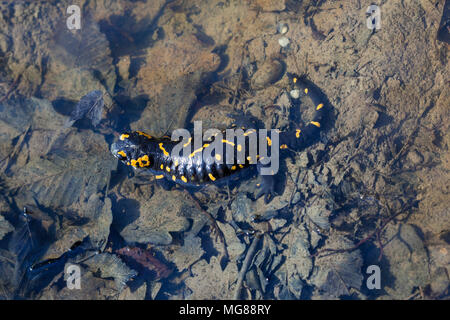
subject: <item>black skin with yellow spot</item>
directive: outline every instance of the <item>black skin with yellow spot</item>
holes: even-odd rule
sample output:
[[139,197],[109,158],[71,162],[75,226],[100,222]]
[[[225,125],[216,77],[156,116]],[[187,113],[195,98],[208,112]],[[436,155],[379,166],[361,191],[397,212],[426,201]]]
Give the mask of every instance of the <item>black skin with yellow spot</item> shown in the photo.
[[282,132],[280,134],[280,146],[285,145],[290,149],[298,152],[314,143],[318,138],[320,130],[323,126],[323,120],[327,109],[326,100],[320,89],[304,77],[299,77],[294,74],[288,74],[291,85],[291,90],[296,89],[300,91],[300,95],[299,99],[304,96],[306,96],[310,98],[314,105],[315,111],[313,118],[303,129],[296,129],[292,131]]
[[[258,161],[253,159],[249,162],[248,155],[248,150],[245,150],[245,163],[241,164],[237,163],[236,155],[237,151],[234,151],[234,164],[229,164],[203,161],[203,157],[181,156],[172,156],[172,149],[181,142],[171,141],[169,137],[156,138],[139,131],[122,134],[119,141],[115,142],[111,147],[111,153],[124,163],[135,168],[148,170],[154,174],[157,179],[165,179],[186,186],[200,186],[207,183],[218,183],[226,181],[228,177],[236,176],[245,169],[255,164],[259,173],[263,165]],[[304,78],[289,74],[292,89],[299,89],[302,95],[310,97],[316,109],[313,119],[302,129],[296,129],[279,133],[279,144],[281,151],[287,150],[300,151],[314,142],[319,135],[326,106],[320,90],[310,82]],[[275,175],[262,175],[257,198],[264,195],[266,204],[274,197]],[[222,141],[224,145],[223,159],[226,159],[226,144],[233,143],[236,150],[238,145],[237,140],[231,141]],[[209,142],[203,142],[202,151],[205,151]],[[247,136],[245,143],[245,148],[250,144]],[[193,141],[191,147],[194,153]],[[270,131],[268,131],[269,138],[271,138]],[[222,138],[227,139],[224,133]]]

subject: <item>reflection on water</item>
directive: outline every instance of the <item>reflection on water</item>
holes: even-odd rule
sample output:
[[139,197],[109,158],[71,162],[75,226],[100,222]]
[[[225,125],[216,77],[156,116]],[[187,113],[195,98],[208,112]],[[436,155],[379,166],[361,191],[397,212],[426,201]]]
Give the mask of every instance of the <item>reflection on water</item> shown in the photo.
[[[448,185],[448,114],[449,96],[445,80],[448,49],[436,36],[444,5],[384,3],[380,8],[381,29],[368,28],[365,4],[297,1],[111,1],[95,0],[68,14],[69,1],[54,3],[27,1],[1,2],[0,9],[0,299],[245,299],[448,299],[449,232]],[[116,161],[109,148],[123,132],[142,131],[159,137],[177,128],[192,128],[192,121],[202,120],[204,128],[225,128],[251,119],[269,129],[305,129],[318,105],[298,90],[292,90],[290,74],[302,75],[323,92],[328,112],[314,143],[302,151],[285,150],[272,202],[256,199],[258,178],[253,174],[241,175],[221,187],[194,189],[170,187],[143,170],[136,170]],[[79,280],[82,288],[70,289]]]

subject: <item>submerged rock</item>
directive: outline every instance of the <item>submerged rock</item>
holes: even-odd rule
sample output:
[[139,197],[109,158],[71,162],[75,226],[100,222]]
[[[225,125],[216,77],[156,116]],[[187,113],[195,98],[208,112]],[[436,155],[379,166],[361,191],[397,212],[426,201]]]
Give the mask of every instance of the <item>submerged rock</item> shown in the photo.
[[273,84],[280,80],[283,75],[284,71],[284,66],[279,60],[275,59],[268,59],[259,67],[255,73],[252,78],[252,87],[255,89],[263,89],[268,86]]

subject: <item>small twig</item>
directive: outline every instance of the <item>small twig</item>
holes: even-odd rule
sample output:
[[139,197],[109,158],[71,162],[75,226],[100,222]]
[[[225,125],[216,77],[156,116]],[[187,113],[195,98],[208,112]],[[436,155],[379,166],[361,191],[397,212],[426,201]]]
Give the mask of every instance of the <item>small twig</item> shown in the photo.
[[11,154],[10,154],[0,161],[0,163],[4,161],[6,161],[4,167],[3,165],[2,171],[6,171],[8,168],[10,164],[10,162],[19,152],[22,147],[27,136],[30,130],[31,126],[30,124],[20,137],[14,148],[14,149]]
[[243,281],[247,271],[249,267],[257,246],[262,235],[263,234],[256,234],[256,235],[247,253],[238,276],[236,290],[235,288],[235,293],[233,299],[235,300],[239,300]]
[[245,45],[244,48],[242,50],[240,67],[239,68],[239,76],[238,81],[236,85],[235,89],[233,93],[233,107],[235,107],[238,99],[237,100],[237,95],[240,85],[242,77],[243,72],[242,72],[245,49]]
[[395,163],[399,160],[402,155],[406,153],[407,150],[413,141],[419,129],[420,123],[421,121],[426,115],[433,107],[434,106],[432,103],[431,105],[423,109],[421,113],[415,120],[415,124],[413,129],[408,136],[405,143],[404,144],[400,150],[390,161],[387,165],[386,167],[388,170],[392,168]]
[[19,73],[19,74],[11,85],[10,87],[3,98],[0,99],[0,103],[6,100],[10,94],[14,91],[22,75],[22,73]]
[[[393,220],[398,216],[406,211],[406,208],[405,210],[401,210],[387,219],[384,220],[380,226],[367,236],[358,242],[357,244],[350,248],[342,249],[335,249],[327,248],[317,251],[314,255],[313,253],[313,257],[318,257],[322,253],[328,252],[329,254],[324,255],[320,256],[321,257],[337,253],[349,252],[353,251],[357,249],[363,244],[375,236],[378,236],[385,227]],[[383,248],[381,245],[380,249],[382,252]],[[381,255],[379,257],[381,260]]]
[[418,296],[419,294],[419,292],[415,292],[417,293],[414,293],[405,299],[406,300],[411,300]]
[[419,290],[420,294],[422,300],[425,300],[425,296],[423,290],[421,286],[419,286]]

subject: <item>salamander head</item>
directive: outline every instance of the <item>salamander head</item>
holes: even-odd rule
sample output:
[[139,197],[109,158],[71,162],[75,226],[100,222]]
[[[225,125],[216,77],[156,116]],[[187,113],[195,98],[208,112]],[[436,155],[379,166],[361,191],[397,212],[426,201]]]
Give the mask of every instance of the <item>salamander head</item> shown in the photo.
[[151,140],[152,137],[143,133],[138,131],[138,132],[129,133],[125,133],[120,136],[120,140],[116,142],[111,145],[111,152],[114,156],[127,165],[130,165],[136,168],[139,167],[148,167],[152,165],[153,161],[152,157],[146,154],[142,145],[147,140]]

